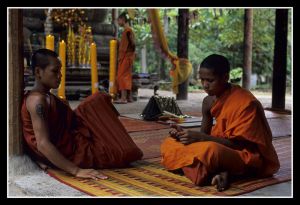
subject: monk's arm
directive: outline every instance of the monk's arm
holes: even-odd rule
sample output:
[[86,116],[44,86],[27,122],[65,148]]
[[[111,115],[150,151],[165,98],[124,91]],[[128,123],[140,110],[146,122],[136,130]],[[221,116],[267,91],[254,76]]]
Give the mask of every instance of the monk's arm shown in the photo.
[[[210,112],[211,107],[213,103],[213,97],[209,96],[207,96],[203,99],[202,108],[202,117],[201,130],[196,132],[186,131],[177,128],[175,132],[174,131],[175,139],[186,145],[191,143],[200,141],[200,136],[205,134],[206,135],[210,134],[212,126],[213,126],[213,118]],[[172,133],[169,134],[172,136]]]
[[202,106],[202,111],[203,117],[201,126],[201,130],[200,132],[194,131],[188,131],[188,135],[192,138],[200,141],[213,141],[224,145],[228,147],[235,148],[237,148],[235,143],[230,140],[224,138],[214,137],[210,135],[212,126],[213,126],[213,118],[211,114],[210,110],[213,104],[214,97],[210,96],[208,96],[204,98]]
[[241,149],[245,144],[236,140],[227,139],[225,138],[212,136],[208,134],[202,132],[196,131],[188,131],[188,136],[196,141],[210,141],[218,143],[233,149]]
[[135,41],[134,36],[132,32],[127,32],[127,36],[129,44],[130,45],[134,48],[135,48]]
[[59,168],[75,176],[79,170],[77,166],[67,159],[61,154],[49,139],[49,135],[47,123],[48,115],[48,106],[45,98],[39,96],[35,96],[30,98],[30,102],[28,99],[27,107],[31,117],[35,136],[36,137],[37,145],[38,150],[51,162]]
[[211,132],[211,129],[213,125],[213,117],[211,115],[210,110],[213,102],[213,98],[209,96],[208,96],[204,98],[202,105],[202,119],[201,128],[201,132],[208,134]]

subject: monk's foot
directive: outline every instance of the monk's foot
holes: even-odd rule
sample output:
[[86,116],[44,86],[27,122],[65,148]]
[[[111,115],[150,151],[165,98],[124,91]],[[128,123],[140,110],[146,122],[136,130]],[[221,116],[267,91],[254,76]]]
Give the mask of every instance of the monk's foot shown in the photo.
[[46,164],[40,161],[36,161],[36,162],[40,168],[44,170],[45,171],[49,168]]
[[211,183],[212,185],[216,185],[214,186],[216,187],[219,192],[220,190],[220,192],[225,190],[228,189],[229,185],[229,176],[228,172],[222,172],[218,174],[213,177]]
[[117,100],[112,103],[119,104],[127,104],[127,100]]

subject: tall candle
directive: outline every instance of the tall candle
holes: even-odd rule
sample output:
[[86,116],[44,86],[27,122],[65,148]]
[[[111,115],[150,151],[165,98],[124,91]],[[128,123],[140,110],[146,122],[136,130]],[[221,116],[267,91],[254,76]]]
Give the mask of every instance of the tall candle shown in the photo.
[[61,81],[60,85],[58,89],[58,96],[63,99],[66,99],[65,92],[65,86],[66,70],[66,43],[62,40],[59,44],[59,55],[61,62],[62,66],[61,68],[61,72],[62,78],[61,76]]
[[50,50],[54,51],[54,36],[49,34],[49,35],[46,36],[46,48]]
[[90,47],[90,51],[91,67],[91,78],[92,94],[94,94],[97,90],[98,92],[98,78],[97,61],[97,52],[96,45],[93,41],[93,43],[91,43]]
[[109,91],[110,95],[114,98],[116,94],[116,82],[115,84],[116,76],[116,69],[117,49],[117,41],[115,40],[111,40],[110,43],[110,62],[109,79]]
[[[54,51],[54,36],[50,34],[46,36],[46,48],[50,50]],[[50,89],[50,92],[53,93],[53,91],[54,90]]]

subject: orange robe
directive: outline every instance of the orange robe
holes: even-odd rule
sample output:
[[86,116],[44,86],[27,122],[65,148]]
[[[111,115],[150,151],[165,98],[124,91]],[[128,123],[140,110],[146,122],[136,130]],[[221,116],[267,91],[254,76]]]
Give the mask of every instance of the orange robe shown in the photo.
[[121,41],[119,46],[118,59],[118,65],[117,78],[118,90],[131,90],[132,88],[132,69],[135,56],[135,46],[130,44],[129,38],[131,38],[134,42],[134,34],[131,28],[125,28],[125,29],[122,34]]
[[[50,109],[48,115],[48,123],[50,140],[65,157],[70,160],[78,166],[82,168],[110,168],[127,166],[129,163],[142,158],[142,152],[135,144],[119,120],[118,115],[111,102],[111,97],[103,93],[98,92],[88,97],[73,111],[67,103],[52,94],[50,96]],[[30,116],[25,104],[27,95],[26,93],[21,111],[23,126],[23,133],[26,145],[30,155],[36,159],[51,164],[37,149],[37,144]]]
[[208,177],[221,171],[227,171],[232,175],[255,174],[261,176],[269,176],[277,172],[280,167],[278,157],[272,143],[272,134],[263,110],[261,103],[248,91],[236,85],[232,85],[213,105],[210,111],[212,116],[216,119],[216,123],[212,128],[210,136],[220,137],[232,140],[247,141],[247,145],[238,150],[230,148],[218,143],[209,141],[192,143],[188,145],[184,145],[170,137],[166,138],[161,147],[162,163],[168,170],[175,170],[181,168],[186,176],[196,185],[201,185],[207,182]]

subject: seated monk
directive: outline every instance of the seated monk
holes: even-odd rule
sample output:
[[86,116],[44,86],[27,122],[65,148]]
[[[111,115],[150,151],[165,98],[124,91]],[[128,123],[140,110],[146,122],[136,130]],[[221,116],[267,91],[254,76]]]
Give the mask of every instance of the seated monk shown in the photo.
[[51,88],[55,89],[59,87],[61,76],[61,63],[56,53],[47,49],[40,49],[35,52],[32,57],[32,67],[35,78],[35,84],[31,91],[25,94],[21,112],[25,142],[29,153],[34,159],[45,165],[59,168],[76,177],[96,179],[104,179],[108,178],[95,169],[110,168],[119,168],[127,166],[130,163],[141,158],[143,154],[130,137],[121,123],[118,118],[118,113],[114,108],[111,102],[111,97],[107,94],[98,92],[88,97],[73,111],[66,101],[57,97],[50,92]]
[[[200,66],[199,73],[202,85],[205,91],[208,95],[203,99],[202,109],[203,119],[200,131],[186,131],[182,129],[177,125],[173,126],[174,130],[170,131],[170,136],[165,139],[161,146],[162,163],[167,169],[176,173],[180,172],[188,178],[196,185],[205,185],[209,183],[216,186],[219,192],[229,188],[229,178],[236,177],[254,176],[267,177],[277,172],[280,166],[277,154],[272,144],[272,134],[264,113],[261,103],[247,90],[228,82],[229,78],[230,65],[228,61],[225,57],[219,55],[213,54],[204,59]],[[214,118],[217,123],[213,124]]]

